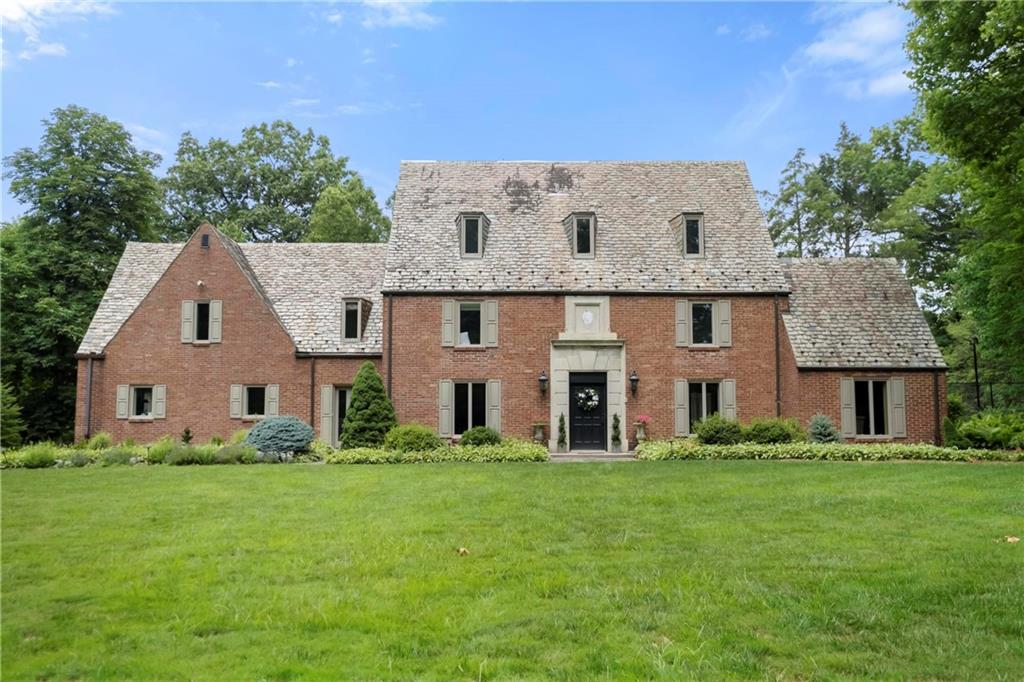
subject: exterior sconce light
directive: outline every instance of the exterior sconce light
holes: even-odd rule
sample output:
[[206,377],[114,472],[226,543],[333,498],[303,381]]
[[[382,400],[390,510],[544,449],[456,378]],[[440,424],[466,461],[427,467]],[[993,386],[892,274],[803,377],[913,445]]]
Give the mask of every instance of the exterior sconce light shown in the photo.
[[629,377],[630,386],[632,395],[635,397],[638,387],[639,377],[635,369],[631,373]]
[[539,384],[540,390],[542,394],[546,393],[549,380],[545,370],[542,370],[539,377]]

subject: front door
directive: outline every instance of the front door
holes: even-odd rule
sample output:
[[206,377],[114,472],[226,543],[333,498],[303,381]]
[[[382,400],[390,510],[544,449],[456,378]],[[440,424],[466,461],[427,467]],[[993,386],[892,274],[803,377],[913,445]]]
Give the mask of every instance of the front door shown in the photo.
[[607,450],[607,440],[606,373],[570,373],[570,422],[569,426],[570,450]]

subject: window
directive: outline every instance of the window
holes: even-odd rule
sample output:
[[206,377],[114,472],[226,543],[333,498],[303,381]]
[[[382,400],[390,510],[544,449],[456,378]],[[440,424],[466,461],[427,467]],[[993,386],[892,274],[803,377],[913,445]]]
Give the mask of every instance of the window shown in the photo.
[[184,300],[181,306],[181,342],[204,345],[222,342],[223,303],[219,300],[198,301]]
[[134,418],[153,418],[153,386],[132,386],[131,415]]
[[699,215],[683,215],[684,239],[684,256],[689,257],[697,257],[703,255],[703,218]]
[[578,257],[594,257],[594,219],[590,216],[573,216],[572,227],[573,243],[574,255]]
[[487,400],[485,382],[455,382],[454,387],[454,435],[459,435],[471,428],[478,426],[486,426]]
[[204,233],[201,237],[201,248],[208,249],[210,244],[209,241],[209,235]]
[[208,342],[210,339],[210,302],[196,302],[196,317],[195,340],[201,342]]
[[477,345],[481,345],[482,318],[481,311],[482,306],[480,302],[460,302],[458,305],[458,346]]
[[705,303],[695,303],[691,304],[692,333],[692,344],[697,345],[712,345],[714,342],[714,303],[707,302]]
[[361,338],[362,326],[362,302],[359,300],[344,300],[343,317],[343,340],[357,340]]
[[888,427],[887,380],[856,380],[854,384],[854,395],[856,430],[856,435],[875,436],[888,435]]
[[478,257],[482,255],[480,227],[480,219],[477,217],[463,217],[463,255],[470,257]]
[[261,385],[259,386],[246,386],[244,395],[245,403],[243,409],[245,417],[262,417],[266,415],[266,386]]
[[720,409],[720,384],[716,382],[700,382],[690,381],[688,385],[689,417],[689,425],[691,433],[695,423],[708,416],[719,413]]

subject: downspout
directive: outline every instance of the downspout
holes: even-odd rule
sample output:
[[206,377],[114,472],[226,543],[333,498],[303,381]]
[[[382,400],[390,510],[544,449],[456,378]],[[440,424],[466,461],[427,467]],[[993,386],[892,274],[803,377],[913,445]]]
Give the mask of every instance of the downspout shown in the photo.
[[91,435],[91,412],[93,373],[93,357],[87,358],[87,370],[85,404],[85,423],[84,436],[87,440]]
[[316,356],[310,356],[310,380],[309,397],[310,425],[316,428],[315,399],[315,374]]
[[938,445],[942,445],[942,437],[939,392],[939,370],[933,371],[933,399],[934,421],[934,442]]
[[775,365],[775,391],[776,417],[781,417],[781,369],[780,346],[780,320],[779,297],[777,294],[773,296],[774,316]]
[[388,314],[387,337],[387,371],[386,376],[387,392],[389,399],[392,398],[392,360],[393,354],[392,350],[393,314],[393,296],[389,293],[387,296]]

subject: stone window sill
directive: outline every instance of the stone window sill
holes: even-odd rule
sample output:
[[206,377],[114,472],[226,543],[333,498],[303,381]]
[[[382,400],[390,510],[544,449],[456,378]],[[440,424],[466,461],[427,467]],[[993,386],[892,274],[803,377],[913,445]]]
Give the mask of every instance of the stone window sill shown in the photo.
[[471,352],[476,351],[486,351],[487,347],[480,345],[464,345],[460,346],[455,346],[454,349],[456,351],[467,351]]

